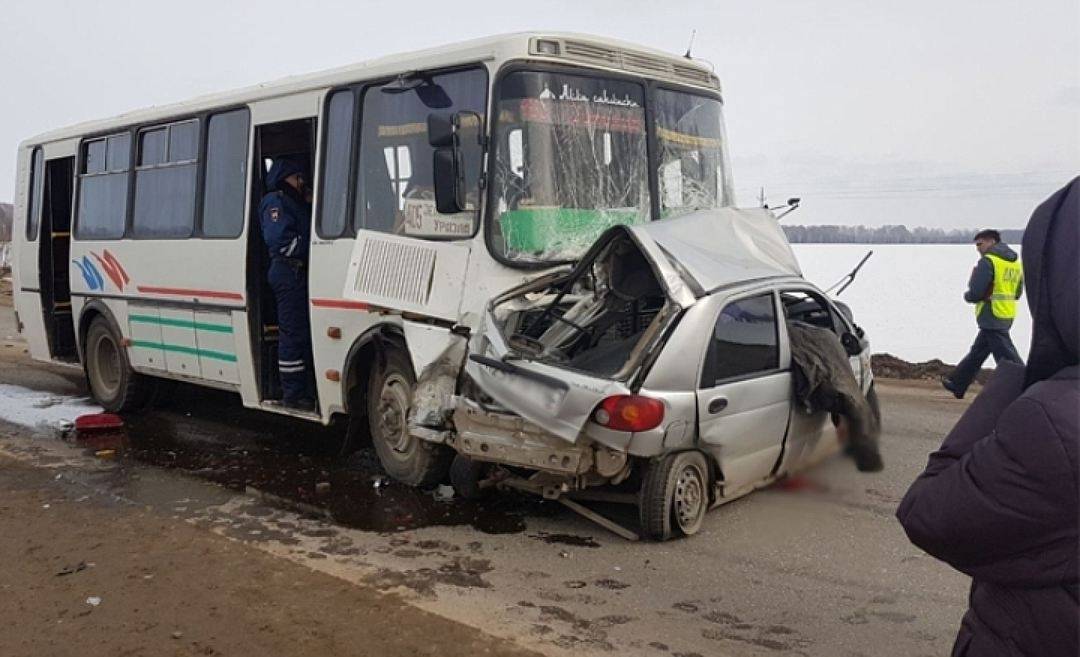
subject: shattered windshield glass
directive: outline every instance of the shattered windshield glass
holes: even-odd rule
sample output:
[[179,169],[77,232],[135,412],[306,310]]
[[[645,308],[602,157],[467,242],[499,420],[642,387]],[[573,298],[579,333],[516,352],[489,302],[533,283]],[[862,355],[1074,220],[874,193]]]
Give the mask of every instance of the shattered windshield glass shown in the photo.
[[710,209],[733,204],[723,129],[722,106],[718,99],[658,88],[655,95],[657,141],[659,145],[659,159],[657,170],[660,193],[661,217],[668,218],[703,209]]
[[636,83],[555,73],[515,72],[502,79],[495,110],[498,114],[493,178],[494,192],[490,225],[492,250],[506,259],[524,262],[568,261],[580,257],[604,230],[615,224],[639,224],[649,220],[650,210],[643,87]]

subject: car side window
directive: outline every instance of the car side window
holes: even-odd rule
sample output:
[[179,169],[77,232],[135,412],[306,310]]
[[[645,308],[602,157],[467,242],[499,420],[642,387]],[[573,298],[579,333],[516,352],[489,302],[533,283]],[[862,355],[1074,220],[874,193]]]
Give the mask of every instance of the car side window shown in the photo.
[[702,373],[701,388],[712,387],[725,380],[776,370],[779,366],[778,328],[773,293],[767,293],[730,302],[721,310],[711,336]]
[[803,290],[788,290],[781,292],[781,301],[784,307],[785,319],[789,321],[794,320],[829,329],[839,334],[844,333],[846,328],[843,322],[823,299],[817,295],[809,293]]

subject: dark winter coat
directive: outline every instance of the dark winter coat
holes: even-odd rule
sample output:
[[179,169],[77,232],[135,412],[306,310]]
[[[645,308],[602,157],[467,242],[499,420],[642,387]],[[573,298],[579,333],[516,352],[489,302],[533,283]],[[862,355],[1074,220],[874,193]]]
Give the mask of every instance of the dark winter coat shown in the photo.
[[266,177],[267,194],[262,198],[259,209],[261,231],[271,259],[280,257],[307,263],[311,223],[311,206],[303,196],[283,181],[291,175],[307,173],[302,160],[283,156],[275,161]]
[[1027,368],[1005,362],[930,459],[925,471],[912,485],[896,513],[912,543],[973,578],[969,608],[962,621],[952,655],[975,657],[997,656],[1076,657],[1078,653],[1078,549],[1080,418],[1080,383],[1077,364],[1080,339],[1080,232],[1080,177],[1038,207],[1027,227],[1023,244],[1025,276],[1034,323],[1034,333]]
[[[992,259],[984,255],[979,260],[973,270],[968,283],[968,288],[964,295],[964,300],[969,303],[976,304],[987,299],[993,291],[994,271],[994,265]],[[1013,320],[996,317],[993,313],[991,304],[985,304],[977,316],[977,324],[980,329],[1007,330],[1011,328]],[[999,242],[989,249],[990,253],[1010,262],[1015,262],[1019,257],[1017,253],[1007,245]],[[1017,299],[1021,298],[1023,291],[1022,281],[1017,290]]]

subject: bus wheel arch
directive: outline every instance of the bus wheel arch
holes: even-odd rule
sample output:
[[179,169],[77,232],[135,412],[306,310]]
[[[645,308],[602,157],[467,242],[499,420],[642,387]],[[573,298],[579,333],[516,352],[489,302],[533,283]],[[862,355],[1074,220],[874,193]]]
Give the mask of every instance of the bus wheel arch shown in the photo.
[[390,348],[405,348],[404,336],[399,327],[389,323],[381,323],[371,328],[356,339],[347,354],[344,365],[343,397],[342,402],[347,417],[347,442],[346,449],[351,450],[363,446],[370,446],[371,438],[367,415],[367,399],[369,382],[373,371],[382,364],[386,350]]
[[80,316],[79,329],[81,358],[88,387],[92,396],[106,411],[113,412],[131,411],[142,407],[150,399],[153,388],[153,381],[150,377],[137,373],[131,366],[121,332],[113,316],[103,304],[92,302]]
[[77,326],[77,350],[79,358],[85,368],[85,350],[87,333],[91,324],[96,317],[104,317],[116,335],[121,335],[118,324],[112,312],[104,302],[98,299],[94,299],[87,302],[81,312]]
[[349,414],[349,440],[365,438],[370,440],[384,469],[395,479],[414,486],[431,486],[443,480],[447,473],[453,453],[444,446],[426,442],[407,435],[407,425],[412,393],[416,378],[404,336],[398,327],[386,324],[376,327],[357,340],[349,354],[346,381],[346,408]]

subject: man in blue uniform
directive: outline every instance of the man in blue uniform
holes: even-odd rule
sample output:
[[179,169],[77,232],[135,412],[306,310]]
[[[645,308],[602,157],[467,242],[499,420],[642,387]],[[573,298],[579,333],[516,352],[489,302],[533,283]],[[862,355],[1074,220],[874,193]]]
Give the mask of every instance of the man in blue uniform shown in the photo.
[[311,206],[306,193],[306,161],[292,157],[281,157],[274,162],[266,178],[267,193],[260,203],[261,230],[270,258],[268,280],[276,298],[279,332],[278,359],[283,405],[300,410],[314,411],[316,407],[313,392],[311,342],[308,306],[307,274],[311,219]]

